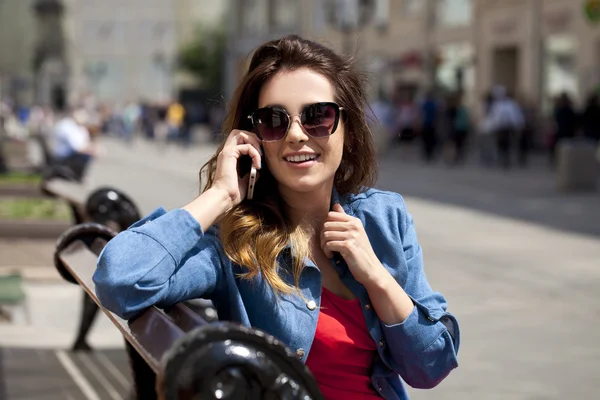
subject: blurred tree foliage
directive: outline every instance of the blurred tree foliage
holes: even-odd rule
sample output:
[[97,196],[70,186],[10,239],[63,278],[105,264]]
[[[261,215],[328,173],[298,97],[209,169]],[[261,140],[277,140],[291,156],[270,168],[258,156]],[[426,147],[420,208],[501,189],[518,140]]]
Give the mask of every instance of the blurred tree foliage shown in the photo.
[[227,42],[225,29],[215,28],[210,30],[198,29],[194,40],[189,43],[182,48],[179,53],[178,62],[179,69],[193,75],[200,83],[200,88],[214,94],[218,94],[222,92],[224,69],[225,54]]

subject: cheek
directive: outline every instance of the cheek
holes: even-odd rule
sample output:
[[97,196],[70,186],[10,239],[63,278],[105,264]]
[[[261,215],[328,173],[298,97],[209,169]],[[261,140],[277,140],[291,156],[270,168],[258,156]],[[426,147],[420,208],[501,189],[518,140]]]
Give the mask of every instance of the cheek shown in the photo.
[[332,156],[338,163],[341,162],[344,150],[344,135],[341,135],[337,137],[330,143],[330,152]]
[[278,161],[278,144],[276,143],[263,143],[263,150],[264,154],[263,158],[263,162],[267,164],[272,171],[273,169],[272,167],[274,163]]

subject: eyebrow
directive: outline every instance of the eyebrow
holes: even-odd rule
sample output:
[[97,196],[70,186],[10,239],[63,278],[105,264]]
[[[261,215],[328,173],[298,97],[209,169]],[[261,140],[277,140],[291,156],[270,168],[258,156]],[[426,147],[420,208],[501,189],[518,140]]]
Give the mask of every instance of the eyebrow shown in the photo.
[[280,108],[287,109],[281,104],[277,103],[275,104],[268,104],[260,108]]
[[[274,103],[272,104],[268,104],[260,108],[281,108],[289,112],[289,110],[283,105],[278,103]],[[327,102],[331,102],[329,101],[313,101],[315,102],[310,102],[302,104],[301,106],[301,110],[304,110],[307,106],[320,103]]]

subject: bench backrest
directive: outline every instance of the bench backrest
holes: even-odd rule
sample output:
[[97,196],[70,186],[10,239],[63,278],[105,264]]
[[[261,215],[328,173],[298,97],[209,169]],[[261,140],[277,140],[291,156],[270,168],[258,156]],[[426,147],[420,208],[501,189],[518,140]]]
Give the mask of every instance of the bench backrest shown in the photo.
[[[183,304],[178,304],[164,311],[152,306],[132,321],[125,321],[103,307],[96,295],[92,277],[95,271],[97,258],[108,239],[106,227],[98,224],[84,224],[71,228],[74,234],[65,233],[64,237],[69,243],[59,241],[55,258],[58,269],[65,278],[79,284],[120,331],[125,339],[132,366],[137,395],[143,399],[216,398],[215,385],[234,395],[228,398],[258,399],[268,395],[283,399],[323,399],[317,385],[309,371],[296,357],[294,353],[273,337],[255,329],[225,322],[209,323]],[[98,229],[98,237],[89,236],[94,229]],[[189,397],[182,397],[180,393],[188,393]]]

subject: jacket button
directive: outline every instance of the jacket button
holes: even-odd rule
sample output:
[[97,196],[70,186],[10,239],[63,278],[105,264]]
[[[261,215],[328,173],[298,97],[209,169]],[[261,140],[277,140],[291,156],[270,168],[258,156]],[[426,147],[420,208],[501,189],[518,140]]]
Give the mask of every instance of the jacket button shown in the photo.
[[313,310],[315,310],[317,306],[315,302],[316,301],[311,300],[306,303],[308,309],[312,311]]
[[385,343],[382,339],[381,342],[380,340],[378,344],[379,346],[380,347],[384,347]]
[[366,304],[365,307],[366,310],[370,311],[371,309],[372,308],[370,304]]
[[303,358],[305,354],[305,350],[301,348],[300,348],[296,350],[296,354],[299,359]]

